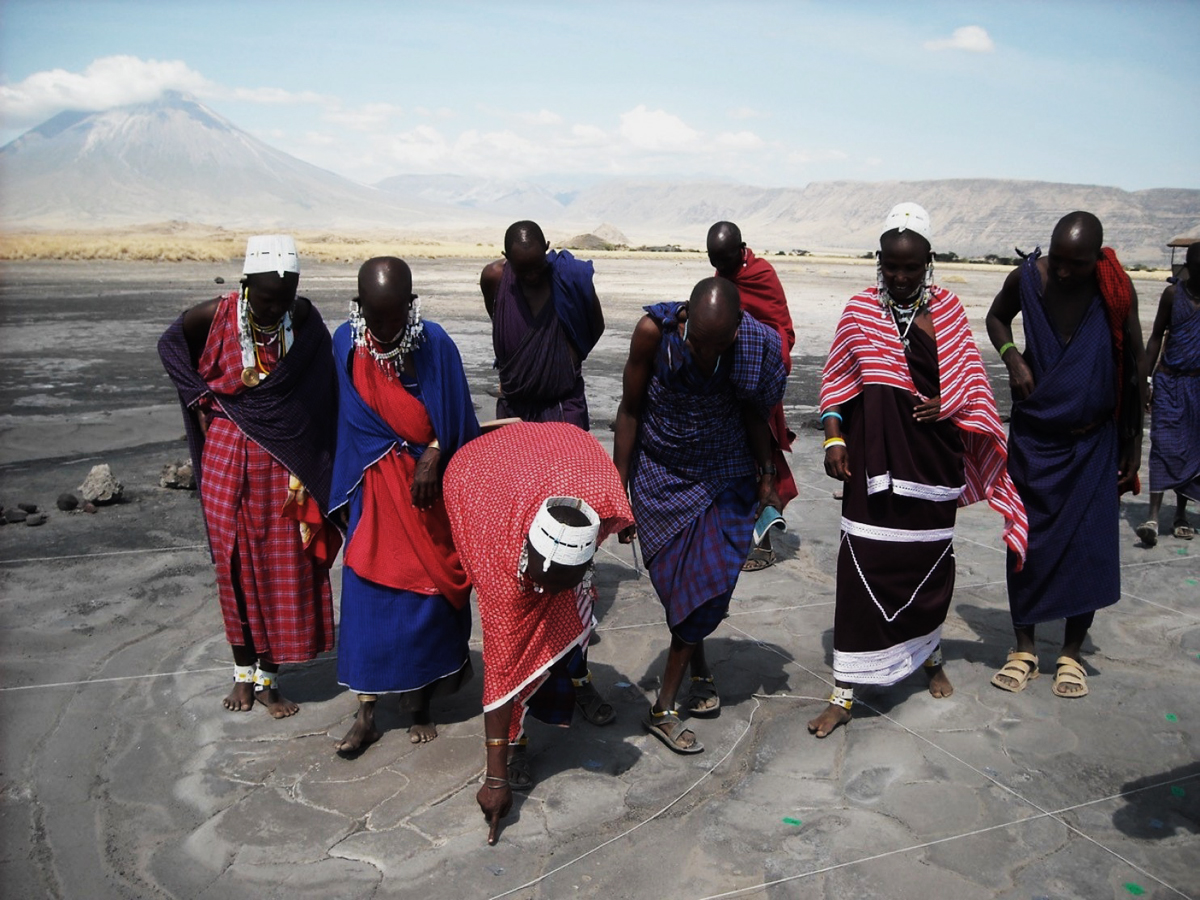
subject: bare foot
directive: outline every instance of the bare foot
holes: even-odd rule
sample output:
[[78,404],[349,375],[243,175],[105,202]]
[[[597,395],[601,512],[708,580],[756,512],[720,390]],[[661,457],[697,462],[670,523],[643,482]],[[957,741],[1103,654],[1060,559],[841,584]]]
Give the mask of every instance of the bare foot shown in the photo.
[[413,712],[413,724],[408,730],[411,743],[417,744],[426,743],[435,739],[438,735],[435,723],[431,719],[428,710]]
[[271,688],[261,691],[255,692],[255,699],[266,707],[269,714],[274,718],[278,719],[292,716],[300,710],[300,706],[283,697],[277,689]]
[[366,723],[358,716],[342,740],[335,745],[336,752],[343,755],[351,755],[359,753],[378,740],[382,736],[380,731],[372,723]]
[[837,727],[851,721],[851,712],[836,704],[829,704],[819,716],[809,721],[807,725],[809,732],[820,738],[824,738],[834,731]]
[[945,673],[943,665],[926,669],[926,672],[929,678],[929,692],[934,698],[941,699],[951,696],[954,691],[953,687]]
[[244,682],[235,684],[233,689],[222,702],[225,710],[245,712],[252,710],[254,705],[254,682]]

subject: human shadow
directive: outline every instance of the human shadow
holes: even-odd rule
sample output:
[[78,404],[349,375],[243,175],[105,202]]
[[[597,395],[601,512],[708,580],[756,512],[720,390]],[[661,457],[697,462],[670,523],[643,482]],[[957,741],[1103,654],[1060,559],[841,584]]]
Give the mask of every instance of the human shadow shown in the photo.
[[1168,771],[1151,774],[1121,785],[1121,793],[1125,804],[1114,811],[1112,819],[1114,827],[1130,837],[1148,840],[1160,840],[1174,837],[1177,831],[1200,834],[1200,762],[1193,762]]
[[[430,704],[431,719],[437,727],[464,722],[482,715],[482,679],[483,665],[481,652],[470,650],[468,659],[470,670],[455,693],[433,695]],[[387,693],[378,695],[375,710],[375,725],[381,734],[381,740],[389,740],[394,733],[407,741],[407,731],[413,723],[411,697]],[[336,683],[336,665],[328,677],[337,690],[333,694],[345,694],[342,724],[348,730],[358,710],[358,701],[354,692]],[[372,744],[358,750],[338,754],[349,760],[358,759]],[[331,735],[338,731],[339,725],[330,728]]]
[[[623,673],[608,664],[590,662],[589,667],[598,690],[617,714],[609,725],[597,726],[589,723],[576,708],[569,727],[551,726],[528,715],[525,721],[530,769],[534,782],[533,793],[555,776],[570,771],[588,772],[599,775],[618,776],[633,768],[642,755],[642,750],[628,739],[643,733],[640,723],[644,699]],[[520,820],[521,794],[514,793],[514,809],[504,821],[506,827]]]
[[[998,669],[1005,663],[1008,654],[1015,646],[1015,638],[1011,616],[1007,609],[988,608],[965,603],[955,605],[956,614],[980,637],[978,642],[960,642],[963,646],[963,659],[973,663],[980,663]],[[1061,655],[1062,639],[1065,619],[1038,625],[1035,630],[1037,655],[1042,662],[1051,662]],[[1093,641],[1093,631],[1089,633],[1082,646],[1084,667],[1089,675],[1100,673],[1088,659],[1101,649]],[[1048,670],[1053,673],[1052,665]]]

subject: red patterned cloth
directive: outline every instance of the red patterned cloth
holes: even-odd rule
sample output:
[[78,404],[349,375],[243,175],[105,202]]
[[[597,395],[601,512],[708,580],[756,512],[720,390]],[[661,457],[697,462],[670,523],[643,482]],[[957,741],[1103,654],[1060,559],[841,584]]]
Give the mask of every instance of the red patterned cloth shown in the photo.
[[[381,585],[428,595],[442,594],[456,609],[462,609],[469,600],[471,585],[459,559],[442,498],[426,509],[418,509],[412,505],[411,492],[417,461],[407,450],[394,448],[363,472],[361,515],[346,550],[344,562],[361,577]],[[356,349],[352,370],[354,389],[397,435],[410,443],[426,445],[435,439],[434,428],[424,404],[411,394],[394,376],[390,379],[364,346]]]
[[1103,247],[1096,268],[1096,276],[1105,308],[1107,320],[1112,337],[1116,369],[1117,402],[1114,418],[1120,420],[1123,392],[1125,324],[1132,304],[1132,284],[1111,247]]
[[[227,640],[234,646],[245,645],[244,626],[248,628],[256,653],[277,663],[303,662],[333,647],[334,632],[332,602],[328,571],[305,553],[296,519],[282,514],[289,492],[289,471],[258,444],[248,439],[222,412],[210,394],[199,402],[212,416],[204,443],[201,500],[209,531]],[[215,315],[197,371],[215,393],[230,394],[248,390],[241,382],[242,360],[237,321],[237,292],[223,297]],[[260,359],[268,369],[277,361],[277,345],[260,348]],[[238,608],[238,592],[244,600],[245,624]]]
[[[1006,437],[997,413],[994,398],[961,302],[955,294],[936,286],[931,290],[929,306],[936,338],[941,395],[940,421],[949,419],[963,431],[966,488],[958,501],[961,507],[984,499],[1005,518],[1004,541],[1024,560],[1028,539],[1028,523],[1024,506],[1007,471]],[[820,401],[821,412],[857,397],[865,383],[895,387],[921,397],[913,382],[893,317],[879,304],[877,288],[872,287],[851,298],[842,314],[823,373]]]
[[[790,372],[792,366],[791,353],[795,343],[795,333],[786,296],[774,267],[764,259],[757,258],[747,247],[743,252],[743,264],[733,279],[734,284],[738,287],[741,307],[761,323],[776,330],[780,337],[785,374]],[[782,400],[770,410],[768,421],[777,449],[773,455],[773,461],[777,469],[776,488],[784,507],[798,495],[798,489],[787,461],[781,451],[790,451],[795,435],[787,426]]]
[[582,497],[601,518],[600,540],[634,522],[618,473],[607,453],[590,434],[569,423],[520,423],[505,426],[465,444],[451,460],[442,479],[445,505],[462,562],[476,590],[483,633],[484,679],[483,699],[485,712],[517,699],[509,735],[514,740],[522,732],[526,701],[546,677],[550,666],[586,640],[591,624],[592,591],[571,590],[554,594],[536,593],[529,580],[518,574],[519,557],[534,516],[547,496]]

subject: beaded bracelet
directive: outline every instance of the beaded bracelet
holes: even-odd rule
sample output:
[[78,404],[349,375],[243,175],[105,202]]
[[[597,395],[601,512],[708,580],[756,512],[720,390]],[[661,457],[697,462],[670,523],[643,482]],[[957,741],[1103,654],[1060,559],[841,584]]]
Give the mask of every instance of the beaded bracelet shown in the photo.
[[827,411],[821,415],[820,419],[822,424],[826,418],[832,417],[836,417],[840,423],[844,421],[842,416],[839,412],[833,411]]
[[1009,348],[1016,349],[1016,344],[1010,341],[1002,345],[999,349],[999,355],[1002,359]]
[[833,446],[840,446],[845,447],[846,443],[844,439],[840,437],[833,437],[826,439],[823,443],[823,448],[828,449]]

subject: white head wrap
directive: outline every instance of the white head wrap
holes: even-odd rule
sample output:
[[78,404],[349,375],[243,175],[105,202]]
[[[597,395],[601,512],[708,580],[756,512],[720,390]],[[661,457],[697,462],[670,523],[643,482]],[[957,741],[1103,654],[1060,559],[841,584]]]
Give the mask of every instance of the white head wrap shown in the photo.
[[296,246],[292,237],[288,235],[255,235],[248,238],[243,275],[247,275],[270,272],[277,272],[280,277],[289,272],[299,274],[300,270]]
[[923,237],[932,247],[932,231],[929,214],[924,208],[914,202],[905,202],[895,205],[885,219],[883,227],[880,233],[880,237],[892,230],[897,230],[901,233],[910,230]]
[[[565,566],[576,566],[590,561],[594,555],[600,524],[599,516],[583,499],[571,497],[550,497],[545,500],[535,516],[528,533],[529,544],[544,558],[543,571],[547,570],[552,563]],[[584,526],[569,526],[558,521],[549,511],[555,507],[568,507],[580,510],[587,516],[588,524]]]

